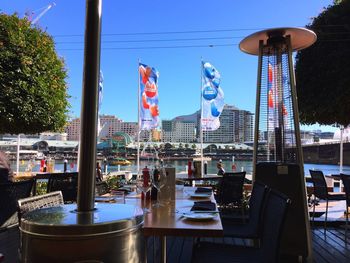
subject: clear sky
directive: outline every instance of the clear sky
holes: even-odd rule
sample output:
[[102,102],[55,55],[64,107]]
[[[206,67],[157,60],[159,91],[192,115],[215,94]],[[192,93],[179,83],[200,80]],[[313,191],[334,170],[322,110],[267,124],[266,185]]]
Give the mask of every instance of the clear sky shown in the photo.
[[[137,121],[138,60],[159,70],[159,103],[161,119],[170,119],[180,115],[191,114],[200,108],[201,58],[213,64],[221,74],[221,86],[225,94],[225,102],[244,110],[255,112],[255,101],[258,57],[245,54],[239,50],[238,45],[243,38],[259,30],[276,27],[302,27],[309,23],[311,18],[317,16],[323,8],[331,4],[332,0],[216,0],[179,0],[175,1],[161,0],[148,1],[134,0],[119,1],[115,0],[103,0],[102,5],[102,22],[101,67],[104,77],[104,93],[100,113],[115,115],[125,121]],[[56,5],[43,15],[37,24],[55,38],[58,55],[64,58],[68,72],[67,82],[69,89],[71,107],[70,112],[71,117],[79,117],[81,101],[83,60],[85,12],[85,0],[54,0]],[[48,0],[3,0],[0,7],[1,11],[8,14],[16,12],[23,17],[26,11],[33,11],[35,17],[52,1]],[[334,131],[334,127],[320,126],[323,131]]]

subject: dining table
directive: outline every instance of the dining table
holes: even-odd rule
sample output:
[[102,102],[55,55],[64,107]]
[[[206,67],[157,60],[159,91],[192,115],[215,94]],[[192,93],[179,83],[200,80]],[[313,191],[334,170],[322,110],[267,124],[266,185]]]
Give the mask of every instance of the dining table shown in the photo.
[[[146,238],[154,236],[158,236],[160,238],[161,254],[161,262],[167,262],[166,247],[166,242],[167,236],[198,237],[223,237],[223,228],[215,199],[212,191],[208,194],[196,194],[196,187],[184,187],[175,191],[175,200],[161,200],[161,206],[155,206],[155,202],[152,200],[141,200],[140,195],[135,192],[126,195],[125,200],[125,204],[132,204],[146,207],[149,211],[144,214],[144,218],[143,233]],[[202,210],[190,211],[196,202],[204,202],[202,201],[214,204],[214,208],[209,211]]]

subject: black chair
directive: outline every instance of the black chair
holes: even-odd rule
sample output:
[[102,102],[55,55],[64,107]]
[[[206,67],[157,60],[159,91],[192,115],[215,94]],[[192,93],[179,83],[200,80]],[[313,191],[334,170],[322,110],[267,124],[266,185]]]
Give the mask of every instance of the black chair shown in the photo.
[[249,202],[249,213],[248,222],[244,224],[235,222],[231,220],[222,219],[222,223],[225,237],[232,237],[248,239],[257,239],[261,234],[263,218],[263,213],[269,189],[266,185],[256,181],[254,184]]
[[348,209],[350,206],[350,175],[344,174],[342,173],[340,174],[341,178],[344,188],[346,199],[346,229],[348,229]]
[[210,262],[219,262],[223,263],[228,262],[252,262],[271,263],[278,262],[279,256],[280,241],[283,227],[290,202],[290,200],[284,195],[273,190],[271,190],[268,195],[265,208],[263,214],[263,224],[261,236],[261,245],[258,247],[243,247],[217,243],[205,242],[201,242],[194,248],[192,262],[199,262],[203,263]]
[[95,195],[100,196],[98,195],[103,195],[110,192],[109,186],[108,185],[106,181],[98,181],[100,182],[96,182],[95,187]]
[[9,180],[9,170],[6,168],[0,167],[0,184],[11,182]]
[[311,176],[311,180],[313,184],[313,191],[314,199],[312,203],[313,203],[313,221],[314,223],[315,211],[315,207],[317,203],[317,198],[322,200],[326,200],[326,209],[325,214],[324,229],[326,232],[326,226],[328,214],[328,202],[329,200],[334,201],[345,200],[345,196],[343,193],[339,193],[329,192],[328,191],[326,180],[322,171],[318,170],[309,170]]
[[242,207],[242,216],[244,216],[243,195],[243,190],[246,172],[239,172],[237,173],[225,173],[223,177],[220,180],[219,185],[217,191],[217,199],[220,209],[223,213],[232,211],[233,207]]
[[15,182],[11,182],[0,184],[0,230],[6,230],[11,227],[18,226],[17,207],[17,201],[22,198],[25,198],[30,196],[34,181],[33,179],[29,180]]
[[49,178],[47,186],[47,193],[55,191],[61,191],[63,196],[64,202],[67,203],[76,202],[77,198],[78,175],[78,174],[79,173],[65,173],[61,174],[52,174]]

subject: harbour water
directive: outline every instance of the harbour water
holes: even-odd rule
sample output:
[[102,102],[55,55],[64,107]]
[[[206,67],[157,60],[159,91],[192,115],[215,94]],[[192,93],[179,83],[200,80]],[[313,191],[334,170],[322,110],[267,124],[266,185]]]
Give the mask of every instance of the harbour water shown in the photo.
[[[252,161],[235,161],[234,166],[233,166],[232,161],[227,160],[223,160],[222,162],[226,172],[239,171],[245,171],[249,174],[253,173],[252,172]],[[318,170],[322,170],[324,174],[328,175],[331,174],[339,174],[340,170],[339,165],[319,164],[308,164],[304,164],[305,175],[308,176],[310,169]],[[175,167],[177,174],[181,172],[185,173],[187,170],[188,160],[170,160],[164,159],[164,166]],[[137,173],[137,166],[136,161],[132,161],[132,164],[127,166],[108,166],[107,169],[108,172],[119,171],[130,171],[133,173]],[[207,174],[216,174],[217,170],[216,166],[217,162],[216,160],[212,160],[207,163]],[[143,168],[146,166],[149,168],[153,168],[155,165],[159,165],[159,162],[154,161],[150,161],[140,160],[140,167]],[[69,171],[77,172],[77,164],[76,160],[69,160],[67,166]],[[62,160],[55,160],[55,171],[62,172],[64,168],[64,164]],[[19,171],[25,171],[28,167],[28,161],[20,161]],[[40,161],[36,161],[32,169],[35,172],[40,170]],[[350,166],[343,166],[343,173],[350,174]],[[16,169],[16,161],[11,162],[11,168],[15,171]],[[103,169],[103,162],[102,167]],[[192,167],[193,169],[193,162]]]

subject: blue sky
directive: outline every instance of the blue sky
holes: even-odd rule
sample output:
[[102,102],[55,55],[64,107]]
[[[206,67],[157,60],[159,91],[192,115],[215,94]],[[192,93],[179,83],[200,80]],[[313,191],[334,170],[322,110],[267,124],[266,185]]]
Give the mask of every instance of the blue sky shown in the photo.
[[[216,1],[200,0],[180,0],[176,1],[158,0],[150,1],[130,0],[126,1],[104,0],[102,4],[102,32],[101,69],[104,75],[104,93],[100,114],[114,114],[125,121],[137,121],[138,60],[159,70],[159,103],[161,119],[170,119],[176,116],[193,113],[200,108],[201,58],[213,64],[221,74],[221,86],[225,94],[225,102],[244,110],[255,111],[255,101],[258,57],[245,54],[239,50],[238,44],[246,36],[262,29],[276,27],[302,27],[309,23],[311,18],[317,16],[322,9],[333,2],[329,0],[263,0],[220,0]],[[81,105],[85,11],[85,0],[55,0],[55,6],[41,17],[37,24],[55,38],[58,55],[64,58],[68,72],[68,83],[71,105],[70,115],[79,117]],[[48,0],[27,1],[23,0],[2,1],[0,9],[7,14],[18,13],[21,18],[26,11],[33,11],[35,17],[52,1]],[[334,127],[320,126],[323,131],[334,131]],[[315,126],[306,129],[319,128]]]

